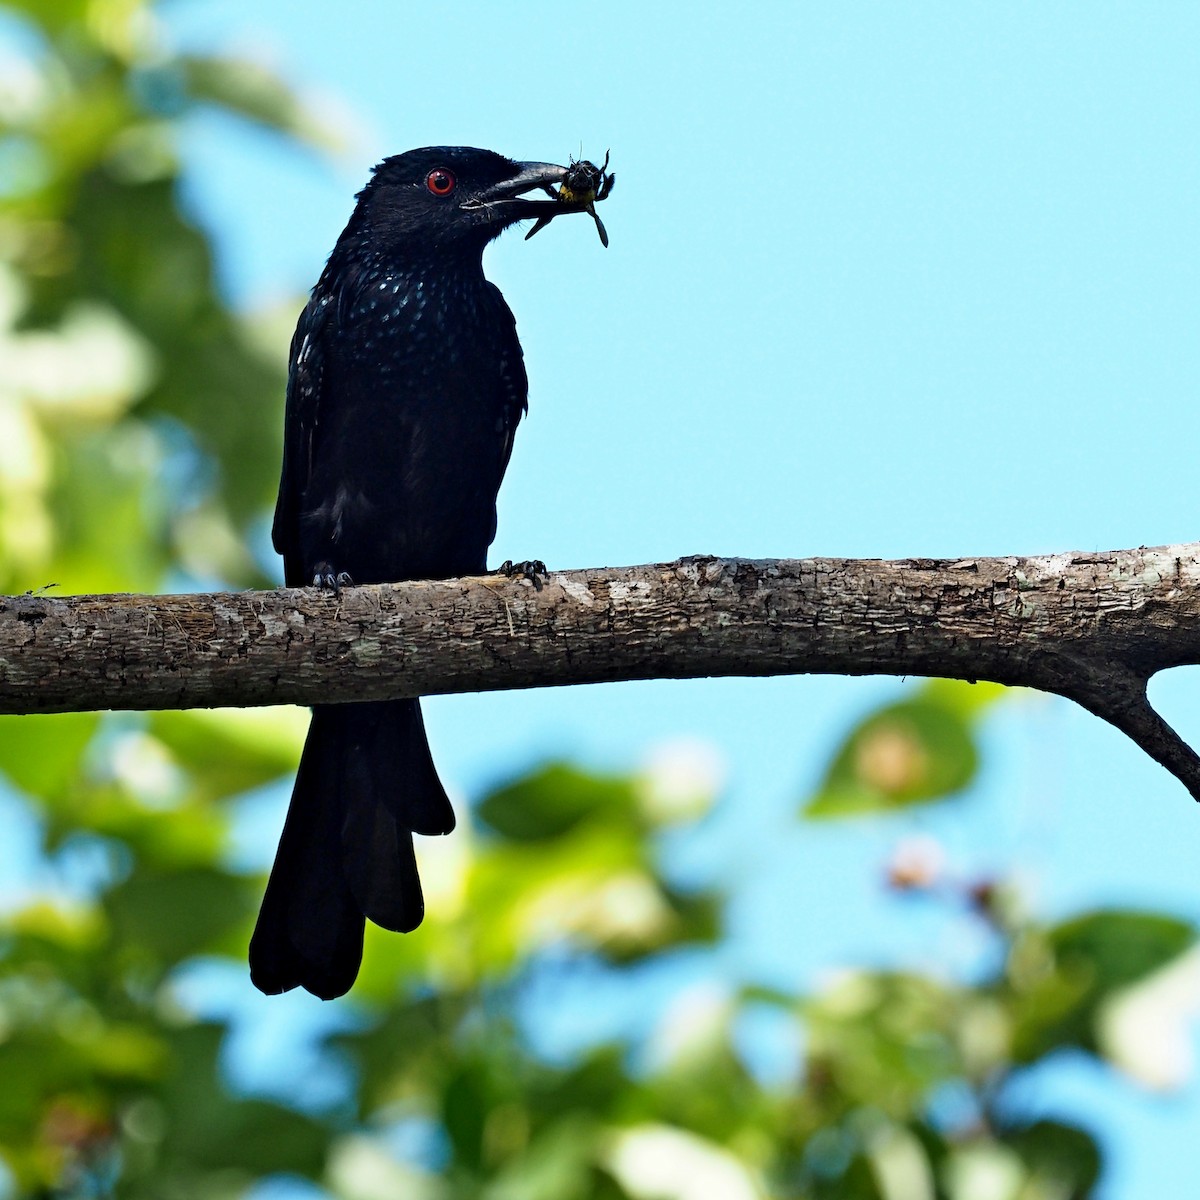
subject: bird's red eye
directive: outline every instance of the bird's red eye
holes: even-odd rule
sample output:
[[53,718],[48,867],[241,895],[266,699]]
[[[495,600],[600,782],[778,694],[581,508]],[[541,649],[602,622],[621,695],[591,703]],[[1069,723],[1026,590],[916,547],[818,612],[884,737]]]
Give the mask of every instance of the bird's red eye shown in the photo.
[[426,185],[429,191],[438,196],[444,196],[450,194],[456,186],[456,180],[454,174],[445,168],[437,168],[430,172],[426,179]]

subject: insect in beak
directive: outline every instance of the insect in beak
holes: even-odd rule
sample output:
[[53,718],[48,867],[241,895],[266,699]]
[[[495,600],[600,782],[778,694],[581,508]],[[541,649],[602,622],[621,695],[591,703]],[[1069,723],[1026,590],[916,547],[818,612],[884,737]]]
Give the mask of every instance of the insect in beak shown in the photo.
[[[611,152],[607,152],[604,161],[599,167],[587,160],[571,160],[556,192],[549,185],[544,189],[560,203],[573,206],[572,211],[586,211],[594,220],[602,244],[606,249],[609,244],[607,232],[601,218],[595,210],[595,204],[604,200],[612,193],[616,175],[607,171]],[[526,241],[546,226],[558,213],[539,216],[534,225],[526,235]]]

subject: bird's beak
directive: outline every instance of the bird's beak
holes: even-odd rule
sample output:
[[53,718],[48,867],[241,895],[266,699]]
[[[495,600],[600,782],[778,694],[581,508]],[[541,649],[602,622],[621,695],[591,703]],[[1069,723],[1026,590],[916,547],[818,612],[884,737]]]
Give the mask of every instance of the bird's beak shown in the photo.
[[466,200],[461,207],[466,211],[479,214],[490,222],[506,223],[526,218],[584,210],[586,206],[575,202],[555,199],[537,200],[524,198],[524,193],[540,188],[553,197],[552,187],[563,182],[568,168],[555,164],[536,162],[522,162],[516,164],[518,172],[501,183]]

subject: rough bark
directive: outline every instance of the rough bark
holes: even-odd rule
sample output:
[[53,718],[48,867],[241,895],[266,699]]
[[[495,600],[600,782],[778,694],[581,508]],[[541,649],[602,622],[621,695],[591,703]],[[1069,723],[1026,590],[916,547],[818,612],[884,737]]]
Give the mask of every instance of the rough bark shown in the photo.
[[1146,680],[1159,669],[1200,662],[1200,544],[1101,553],[947,560],[748,560],[695,557],[668,564],[552,573],[541,587],[496,576],[349,588],[337,595],[306,589],[193,595],[23,596],[0,599],[0,713],[24,713],[95,709],[148,709],[342,701],[619,680],[814,673],[927,675],[1025,685],[1069,697],[1124,731],[1200,798],[1200,760],[1146,702]]

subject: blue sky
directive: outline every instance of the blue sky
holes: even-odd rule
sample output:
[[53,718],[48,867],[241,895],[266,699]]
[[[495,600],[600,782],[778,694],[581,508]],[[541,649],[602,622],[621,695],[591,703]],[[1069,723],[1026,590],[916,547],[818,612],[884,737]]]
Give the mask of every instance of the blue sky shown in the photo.
[[[338,161],[320,162],[228,120],[198,119],[187,134],[190,202],[218,239],[224,283],[243,304],[299,296],[315,279],[372,161],[415,145],[463,142],[539,160],[611,154],[619,185],[605,208],[609,251],[584,220],[559,221],[529,244],[509,234],[486,262],[516,313],[530,371],[530,407],[503,491],[494,560],[538,556],[557,568],[667,560],[684,554],[924,556],[1104,549],[1196,539],[1200,517],[1189,461],[1167,452],[1200,436],[1200,315],[1198,6],[1189,3],[632,5],[297,3],[292,0],[178,0],[163,11],[181,45],[240,50],[270,62],[337,120],[352,113],[351,145]],[[426,715],[447,783],[465,795],[546,754],[567,754],[598,765],[633,765],[661,740],[690,735],[714,743],[729,762],[729,800],[716,821],[723,852],[707,863],[739,887],[727,967],[736,976],[812,982],[824,968],[851,962],[940,961],[927,926],[882,897],[874,881],[900,826],[798,827],[793,808],[855,716],[902,686],[897,681],[800,678],[626,685],[430,700]],[[968,870],[1021,866],[1042,912],[1113,903],[1161,906],[1200,921],[1200,815],[1181,787],[1120,736],[1065,702],[1028,699],[1004,708],[987,728],[987,775],[968,804],[920,818]],[[1149,1102],[1111,1074],[1069,1065],[1046,1082],[1038,1104],[1065,1103],[1111,1130],[1108,1197],[1158,1197],[1200,1180],[1190,1149],[1200,1128],[1200,1092]],[[1183,672],[1157,682],[1151,693],[1184,731],[1200,737],[1200,686]]]

